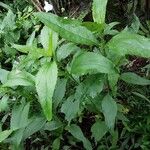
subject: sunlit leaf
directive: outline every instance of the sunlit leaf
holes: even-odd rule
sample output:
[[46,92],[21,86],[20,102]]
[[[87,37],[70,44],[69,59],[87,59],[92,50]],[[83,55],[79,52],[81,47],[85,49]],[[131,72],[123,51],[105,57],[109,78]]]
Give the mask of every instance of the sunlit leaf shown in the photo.
[[112,38],[108,44],[109,49],[110,53],[114,53],[116,55],[123,56],[128,55],[132,55],[148,58],[150,58],[150,41],[147,37],[146,39],[145,37],[134,33],[130,33],[130,32],[125,31],[123,32],[122,32]]
[[34,76],[27,72],[18,70],[15,70],[11,71],[8,75],[6,83],[4,83],[4,87],[7,87],[20,86],[18,85],[23,86],[34,86],[35,82],[35,80]]
[[89,73],[109,73],[114,72],[114,67],[112,62],[105,57],[100,54],[92,52],[84,52],[76,56],[73,60],[71,64],[71,73],[74,74],[79,75],[83,75]]
[[11,134],[13,130],[7,130],[0,132],[0,143],[4,140]]
[[0,112],[8,110],[9,105],[8,107],[8,101],[9,97],[5,95],[5,96],[2,97],[0,101]]
[[58,61],[59,61],[66,58],[67,57],[71,54],[77,51],[78,51],[82,50],[73,43],[68,43],[66,44],[65,44],[58,48],[57,53],[57,57]]
[[7,77],[9,73],[9,71],[5,70],[0,68],[0,81],[1,83],[5,83],[7,81]]
[[106,11],[107,1],[109,0],[93,0],[93,6],[92,10],[94,22],[96,22],[100,24],[101,24],[105,23],[105,19]]
[[55,62],[51,62],[53,63],[47,63],[42,66],[37,74],[36,79],[36,89],[39,97],[39,101],[43,110],[44,113],[48,121],[50,121],[52,118],[52,99],[56,84],[57,80],[57,66]]
[[86,28],[82,26],[73,23],[75,22],[75,21],[64,19],[55,15],[51,13],[50,13],[38,12],[40,13],[35,13],[35,16],[39,18],[39,20],[43,22],[45,25],[49,27],[56,32],[58,32],[60,35],[62,37],[69,41],[71,41],[75,43],[83,44],[88,45],[93,45],[98,44],[98,42],[93,34]]
[[57,46],[58,40],[58,34],[57,33],[53,31],[49,28],[45,26],[44,26],[42,30],[41,31],[40,37],[40,41],[46,51],[46,52],[48,56],[52,56],[53,52],[54,53]]

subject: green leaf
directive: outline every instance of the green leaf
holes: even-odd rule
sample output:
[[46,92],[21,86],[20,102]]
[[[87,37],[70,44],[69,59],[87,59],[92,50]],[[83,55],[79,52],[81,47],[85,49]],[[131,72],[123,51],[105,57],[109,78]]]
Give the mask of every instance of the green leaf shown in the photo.
[[41,31],[40,37],[40,41],[46,51],[46,52],[48,56],[52,56],[52,55],[55,51],[57,46],[58,40],[58,34],[57,33],[53,31],[49,28],[45,26],[44,26],[42,30]]
[[[94,75],[92,75],[87,78],[84,82],[84,88],[86,88],[86,94],[93,98],[95,98],[97,95],[98,94],[103,90],[104,84],[104,80],[103,76],[102,76],[98,74]],[[82,93],[85,94],[85,92]],[[81,91],[80,92],[81,94]]]
[[4,95],[0,101],[0,112],[8,110],[8,101],[9,97],[5,95],[5,97]]
[[121,74],[120,78],[122,78],[120,79],[128,83],[138,85],[150,85],[150,80],[143,78],[134,73],[130,72],[126,72],[126,73]]
[[86,136],[84,136],[82,131],[79,126],[78,126],[74,124],[72,124],[72,125],[67,128],[67,129],[74,137],[80,141],[82,141],[85,149],[88,150],[92,150],[92,146],[89,140],[84,137]]
[[70,123],[71,120],[76,117],[78,112],[79,112],[79,100],[74,100],[74,97],[72,96],[70,97],[63,103],[61,108],[61,112],[65,114],[65,119]]
[[13,132],[15,133],[11,136],[10,141],[12,141],[13,145],[16,145],[14,146],[19,147],[20,144],[22,140],[24,131],[28,124],[29,124],[29,120],[28,118],[30,103],[25,104],[27,105],[22,104],[18,106],[15,106],[12,111],[12,115],[11,119],[10,128],[13,130],[17,130]]
[[119,75],[120,76],[118,73],[111,73],[113,74],[108,74],[108,77],[109,85],[112,91],[113,95],[116,95],[117,91],[117,87],[118,89],[117,84],[117,83],[119,79]]
[[140,26],[141,24],[139,19],[135,14],[131,25],[129,29],[129,31],[136,33],[138,33],[138,32],[140,28]]
[[145,96],[144,95],[137,92],[132,92],[133,94],[141,99],[141,98],[149,103],[150,103],[150,100]]
[[108,128],[105,123],[106,122],[103,122],[99,120],[97,121],[93,124],[91,128],[92,136],[93,137],[94,137],[97,142],[101,140],[104,135],[108,132]]
[[89,30],[94,33],[98,33],[97,32],[101,34],[102,34],[104,29],[104,25],[103,24],[99,24],[95,22],[86,22],[88,21],[84,22],[83,21],[82,26],[84,26]]
[[26,45],[33,46],[34,44],[35,35],[35,31],[34,30],[28,39],[26,43]]
[[58,121],[50,121],[52,122],[47,122],[44,127],[44,130],[52,131],[57,129],[63,127],[63,126],[62,122]]
[[93,0],[93,9],[92,7],[93,18],[94,22],[96,22],[100,24],[101,24],[105,23],[105,19],[106,11],[107,1],[109,0]]
[[113,27],[119,24],[119,22],[111,22],[110,24],[106,24],[105,26],[104,33],[102,34],[107,35],[115,35],[119,33],[119,31],[118,31],[112,28],[115,28]]
[[14,147],[15,145],[16,149],[21,146],[20,145],[20,144],[22,140],[23,135],[25,128],[21,128],[15,131],[14,132],[9,139],[13,144]]
[[148,58],[150,58],[150,41],[149,39],[137,34],[132,33],[124,31],[117,35],[112,38],[108,44],[109,49],[110,53],[112,53],[116,55],[123,56],[128,55],[132,55]]
[[49,56],[44,49],[38,48],[34,46],[28,45],[23,45],[13,44],[12,47],[23,53],[27,53],[25,54],[29,53],[30,57],[34,59],[40,58],[40,57],[44,56],[48,57],[46,56]]
[[28,124],[29,123],[28,116],[29,111],[30,103],[25,104],[27,105],[22,104],[18,106],[14,106],[13,110],[12,111],[11,119],[10,124],[10,128],[13,130],[15,130],[26,127]]
[[109,95],[106,95],[102,101],[102,110],[105,117],[105,121],[107,126],[108,126],[109,129],[113,129],[114,128],[115,120],[117,113],[117,105],[113,98],[108,94]]
[[0,68],[0,82],[4,84],[7,80],[7,77],[9,73],[9,71],[5,70]]
[[3,21],[0,26],[0,30],[5,30],[3,29],[9,30],[13,30],[16,26],[15,25],[15,21],[16,15],[14,14],[13,13],[10,9],[7,14],[3,20]]
[[6,87],[10,87],[17,86],[21,85],[19,86],[34,86],[35,82],[35,80],[34,76],[27,72],[18,70],[14,70],[9,73],[7,78],[8,78],[6,82],[3,86]]
[[56,109],[59,104],[62,100],[65,94],[66,90],[67,79],[63,78],[65,79],[61,79],[57,80],[57,82],[56,87],[54,92],[53,97],[54,108]]
[[81,50],[79,47],[78,47],[73,43],[66,43],[68,44],[63,44],[62,46],[58,48],[57,53],[57,60],[59,61],[66,58],[67,57],[71,54]]
[[32,48],[33,50],[33,46],[31,45],[23,45],[13,44],[12,47],[23,53],[28,53]]
[[39,18],[39,20],[43,22],[45,25],[49,27],[56,32],[58,32],[60,35],[62,37],[69,41],[80,44],[91,45],[97,45],[98,43],[97,38],[96,40],[95,36],[92,34],[93,33],[84,27],[73,23],[75,22],[75,21],[64,19],[55,15],[51,13],[50,13],[38,12],[40,13],[35,13],[35,16]]
[[83,75],[89,73],[109,73],[114,72],[114,67],[112,62],[105,57],[100,54],[92,52],[84,52],[76,56],[73,60],[71,64],[71,71],[69,71],[73,74],[79,75]]
[[30,123],[28,125],[25,129],[23,135],[23,140],[27,139],[29,137],[35,133],[42,129],[42,128],[45,124],[46,122],[45,118],[36,116],[34,117],[33,117],[30,119]]
[[39,101],[43,110],[44,113],[48,121],[50,121],[52,118],[52,99],[56,84],[57,80],[57,75],[58,71],[57,70],[57,66],[55,62],[51,62],[53,63],[47,63],[42,66],[37,74],[36,79],[36,89],[39,97]]
[[52,146],[52,150],[60,150],[60,138],[56,138],[53,142]]
[[0,2],[0,6],[8,10],[9,10],[13,9],[8,5],[2,2]]
[[0,132],[0,143],[8,137],[13,131],[14,130],[7,130]]

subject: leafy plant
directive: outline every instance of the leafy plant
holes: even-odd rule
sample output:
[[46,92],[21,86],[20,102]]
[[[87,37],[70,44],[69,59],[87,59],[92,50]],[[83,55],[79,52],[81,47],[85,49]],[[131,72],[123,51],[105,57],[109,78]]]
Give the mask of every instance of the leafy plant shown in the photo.
[[[107,0],[101,0],[101,4],[98,0],[93,0],[93,5],[92,12],[94,22],[81,22],[77,20],[69,19],[65,19],[51,13],[38,12],[34,14],[35,20],[39,19],[44,25],[41,30],[33,30],[31,35],[28,37],[27,42],[22,45],[18,44],[18,39],[8,43],[18,57],[13,59],[12,67],[10,71],[5,68],[0,70],[0,96],[1,98],[0,109],[3,113],[1,123],[0,142],[11,145],[11,149],[23,149],[29,145],[24,143],[29,141],[33,145],[37,142],[46,141],[50,144],[46,144],[40,149],[79,149],[83,149],[91,150],[95,148],[100,149],[117,149],[124,146],[125,140],[122,145],[117,143],[118,139],[124,140],[123,138],[128,134],[135,129],[131,129],[128,125],[128,120],[125,115],[130,111],[125,104],[120,102],[120,98],[124,98],[120,85],[129,86],[133,85],[146,86],[150,84],[149,76],[142,77],[142,75],[127,71],[124,68],[131,57],[137,57],[150,58],[149,39],[131,31],[131,28],[126,28],[120,32],[114,28],[118,23],[114,22],[109,24],[105,23]],[[15,17],[10,10],[3,21],[1,29],[5,28],[4,23],[10,28],[10,23],[6,23],[8,19],[15,27]],[[150,101],[147,97],[139,94],[137,90],[132,93],[136,96],[141,97],[147,101]],[[120,131],[119,124],[120,122],[124,129]],[[90,126],[86,124],[92,120]],[[135,144],[132,148],[137,148]],[[12,109],[8,107],[13,105]],[[50,137],[53,141],[49,141]],[[14,16],[9,19],[11,15]],[[129,147],[125,147],[127,150]]]

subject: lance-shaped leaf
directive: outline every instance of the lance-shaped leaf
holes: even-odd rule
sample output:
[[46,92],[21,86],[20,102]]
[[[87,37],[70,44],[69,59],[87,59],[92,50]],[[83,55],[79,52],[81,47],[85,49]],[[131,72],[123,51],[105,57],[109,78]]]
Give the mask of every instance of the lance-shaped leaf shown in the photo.
[[24,71],[16,70],[12,70],[14,71],[11,71],[8,75],[6,83],[5,82],[3,86],[6,87],[7,87],[20,86],[18,85],[23,86],[34,86],[35,82],[35,77],[29,73]]
[[92,7],[93,11],[92,9],[93,17],[94,22],[96,22],[100,24],[101,24],[105,23],[105,19],[106,11],[107,1],[109,0],[93,0],[93,9]]
[[114,72],[114,67],[112,62],[105,57],[97,53],[91,52],[86,52],[82,53],[76,56],[72,62],[71,67],[71,73],[74,74],[79,75],[83,75],[89,73],[93,73],[97,72],[102,73],[109,73]]
[[14,130],[7,130],[0,132],[0,143],[8,137],[13,131]]
[[75,43],[83,44],[88,45],[93,45],[98,44],[98,42],[94,35],[93,35],[91,31],[90,31],[86,28],[76,23],[76,21],[68,20],[69,19],[64,19],[55,15],[51,13],[50,13],[38,12],[40,13],[35,13],[35,16],[39,18],[39,20],[56,32],[60,34],[60,36],[64,38],[69,41],[71,41]]
[[128,72],[121,74],[121,77],[120,78],[124,81],[131,84],[140,85],[150,85],[150,80],[149,80],[145,78],[143,78],[134,73],[130,72]]
[[52,118],[52,98],[56,84],[57,80],[57,66],[55,62],[51,63],[47,63],[42,66],[37,74],[36,81],[36,89],[39,97],[39,101],[43,110],[44,113],[48,121],[50,121]]
[[91,128],[92,136],[93,137],[95,138],[95,141],[100,141],[103,136],[108,132],[108,128],[105,123],[106,122],[103,122],[99,120],[97,121],[93,124]]
[[102,101],[102,107],[103,113],[105,117],[105,121],[107,126],[112,129],[114,128],[115,120],[117,113],[117,105],[113,98],[108,94],[109,95],[106,95]]
[[78,50],[78,52],[82,50],[77,46],[75,45],[77,44],[72,43],[68,43],[66,44],[65,44],[58,48],[57,53],[57,60],[59,61],[66,58],[67,57],[71,54],[77,52]]
[[117,35],[112,38],[108,44],[108,46],[111,54],[112,53],[116,55],[123,56],[128,55],[132,55],[148,58],[150,58],[150,40],[147,38],[146,38],[143,36],[136,34],[128,32],[126,32],[124,31]]
[[7,81],[7,77],[9,73],[9,71],[5,70],[0,68],[0,81],[1,83],[5,83]]
[[45,26],[44,26],[42,30],[41,31],[40,37],[40,41],[46,51],[46,52],[48,56],[52,56],[52,55],[54,52],[57,46],[58,40],[58,34],[57,33],[53,31],[49,28]]
[[13,44],[12,47],[23,53],[24,53],[28,54],[29,52],[29,56],[33,59],[36,59],[42,57],[43,56],[47,56],[45,57],[49,56],[47,52],[46,53],[45,49],[34,47],[36,46],[26,45],[21,45]]
[[67,129],[74,137],[80,141],[84,142],[83,143],[84,148],[87,150],[92,150],[92,146],[90,142],[84,135],[80,127],[74,124],[72,124],[72,125],[67,128]]
[[29,121],[28,117],[30,105],[30,103],[25,104],[27,105],[22,104],[18,106],[14,106],[13,111],[12,109],[12,114],[10,122],[10,127],[12,130],[16,130],[22,128],[24,128],[28,125]]

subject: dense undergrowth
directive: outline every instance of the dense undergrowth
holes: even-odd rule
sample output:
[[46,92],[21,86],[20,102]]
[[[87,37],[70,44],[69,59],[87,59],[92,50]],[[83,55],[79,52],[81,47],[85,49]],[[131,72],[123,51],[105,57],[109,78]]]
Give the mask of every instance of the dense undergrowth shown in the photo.
[[0,149],[5,150],[9,149],[14,150],[20,150],[24,149],[29,150],[84,150],[149,150],[150,148],[150,67],[149,61],[150,55],[150,41],[149,36],[150,26],[148,21],[142,15],[142,6],[138,13],[139,4],[135,5],[135,1],[129,2],[121,8],[127,11],[123,16],[118,16],[114,6],[122,6],[114,0],[112,8],[112,1],[102,0],[93,0],[91,11],[84,11],[85,14],[75,16],[76,19],[60,17],[54,13],[37,12],[31,2],[16,0],[14,4],[8,1],[0,2],[0,83]]

